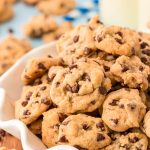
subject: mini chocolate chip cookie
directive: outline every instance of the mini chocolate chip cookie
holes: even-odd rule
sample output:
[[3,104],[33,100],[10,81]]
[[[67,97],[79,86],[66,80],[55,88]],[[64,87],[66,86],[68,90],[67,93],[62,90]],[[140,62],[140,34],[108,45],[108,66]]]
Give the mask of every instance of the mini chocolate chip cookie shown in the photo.
[[123,132],[124,133],[116,133],[111,135],[112,139],[112,143],[108,146],[107,146],[101,150],[147,150],[148,144],[148,140],[146,136],[142,133],[132,132],[127,133]]
[[141,60],[136,56],[129,57],[127,56],[120,56],[120,57],[116,59],[116,61],[112,66],[110,69],[110,71],[114,77],[115,80],[122,83],[122,84],[126,85],[131,88],[137,88],[142,90],[146,90],[148,87],[148,78],[150,74],[150,70],[149,66],[148,66],[141,62]]
[[27,40],[23,39],[19,39],[13,36],[9,36],[7,37],[3,40],[0,43],[0,75],[1,75],[8,69],[21,57],[30,50],[32,49],[31,45]]
[[105,96],[110,89],[111,87],[111,83],[110,79],[105,77],[104,72],[104,71],[98,64],[93,61],[87,60],[85,61],[81,60],[74,64],[73,64],[66,68],[60,69],[57,73],[52,83],[50,94],[53,102],[65,112],[67,113],[82,112],[91,112],[101,106],[104,100]]
[[39,57],[33,58],[28,61],[22,74],[22,77],[21,78],[23,83],[26,84],[32,84],[30,83],[34,82],[34,80],[40,77],[46,73],[49,69],[52,66],[56,66],[60,63],[60,59],[56,58],[52,58],[48,56],[42,56],[44,57]]
[[125,56],[137,55],[139,56],[141,52],[140,53],[140,49],[138,35],[136,32],[126,28],[124,28],[117,26],[110,26],[102,28],[101,28],[96,31],[95,41],[96,45],[97,48],[108,53],[115,55],[127,55]]
[[76,27],[72,31],[61,36],[61,37],[58,41],[56,47],[57,45],[57,51],[59,52],[59,56],[63,59],[66,64],[71,64],[77,61],[79,58],[84,57],[88,55],[94,51],[96,50],[94,39],[94,35],[93,31],[89,26],[85,25],[81,25]]
[[89,116],[83,114],[79,114],[77,115],[72,115],[68,117],[60,124],[59,131],[58,143],[64,144],[68,144],[73,146],[77,148],[77,149],[90,150],[97,150],[106,146],[110,144],[111,142],[111,140],[109,136],[108,135],[109,132],[107,127],[101,118],[97,118]]
[[56,108],[52,109],[51,109],[48,111],[43,113],[44,119],[43,117],[42,128],[42,140],[44,144],[48,147],[50,147],[54,146],[58,143],[58,139],[59,127],[60,125],[68,115],[64,114],[60,109]]
[[53,31],[57,28],[57,24],[53,18],[51,16],[47,15],[40,14],[40,15],[32,17],[30,21],[24,26],[24,33],[28,36],[38,38],[36,37],[41,37],[46,33]]
[[76,5],[75,0],[69,0],[69,3],[68,0],[45,0],[47,1],[42,1],[38,3],[37,7],[41,12],[45,14],[58,15],[64,15],[66,14],[73,9],[74,9],[75,5]]
[[107,124],[109,128],[115,131],[120,132],[126,131],[127,129],[135,127],[139,127],[139,124],[143,118],[146,112],[146,107],[144,103],[143,103],[138,90],[137,89],[133,89],[123,88],[122,89],[112,92],[109,94],[107,96],[104,102],[103,107],[102,117],[103,121]]
[[52,103],[51,100],[49,92],[50,90],[50,85],[48,84],[39,84],[41,85],[33,86],[25,86],[22,92],[21,98],[17,101],[16,100],[15,107],[15,117],[20,120],[24,122],[26,125],[30,124],[39,118],[42,114],[44,112],[50,107]]

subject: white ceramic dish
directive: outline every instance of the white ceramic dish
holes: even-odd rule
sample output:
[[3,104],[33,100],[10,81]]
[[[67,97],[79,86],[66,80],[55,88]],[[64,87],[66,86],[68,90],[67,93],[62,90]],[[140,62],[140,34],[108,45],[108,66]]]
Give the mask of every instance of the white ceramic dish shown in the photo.
[[[22,58],[11,68],[0,78],[0,128],[4,129],[5,130],[11,134],[17,137],[21,140],[22,144],[24,150],[45,150],[46,148],[39,138],[38,138],[33,134],[29,131],[25,124],[18,120],[14,119],[14,102],[19,98],[22,87],[22,85],[20,77],[24,67],[28,59],[35,57],[47,55],[49,54],[53,56],[57,56],[55,45],[56,45],[55,42],[54,42],[47,45],[37,48],[33,50],[27,54]],[[58,146],[48,149],[51,150],[77,150],[77,149],[70,146],[60,145],[62,146]]]

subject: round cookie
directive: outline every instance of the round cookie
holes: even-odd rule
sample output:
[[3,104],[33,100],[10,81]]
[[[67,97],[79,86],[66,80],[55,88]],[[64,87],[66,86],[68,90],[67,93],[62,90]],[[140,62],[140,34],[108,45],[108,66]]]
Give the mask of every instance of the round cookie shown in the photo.
[[115,80],[122,83],[122,84],[126,85],[131,88],[136,88],[140,89],[145,90],[148,88],[148,78],[150,74],[150,70],[149,66],[148,66],[141,62],[141,60],[136,56],[129,57],[125,56],[120,56],[120,57],[116,59],[116,61],[112,66],[110,70],[111,74],[113,75]]
[[60,57],[63,58],[64,62],[67,64],[71,64],[77,61],[79,58],[87,56],[91,53],[96,50],[94,39],[94,35],[93,31],[89,26],[85,25],[81,25],[76,27],[72,31],[61,36],[61,37],[58,41],[56,45],[57,46],[57,50],[59,54]]
[[57,28],[57,24],[53,18],[51,16],[47,15],[40,14],[40,15],[32,17],[30,21],[24,26],[24,33],[28,36],[33,37],[37,38],[35,37],[40,37],[44,34],[55,30]]
[[27,41],[24,39],[19,39],[13,36],[9,36],[7,37],[3,40],[0,43],[0,54],[1,52],[0,59],[0,75],[1,75],[9,68],[21,57],[30,50],[32,49],[31,44]]
[[95,42],[97,48],[108,53],[115,55],[124,55],[128,56],[135,55],[140,55],[140,49],[138,35],[136,32],[126,28],[124,28],[117,26],[106,26],[108,27],[100,28],[96,31]]
[[15,107],[15,117],[20,120],[24,122],[26,125],[30,124],[39,118],[42,114],[44,112],[50,107],[52,103],[51,100],[49,92],[50,90],[50,85],[48,84],[39,84],[41,85],[33,86],[25,86],[23,89],[21,97],[17,102],[16,100]]
[[44,118],[43,116],[42,129],[42,140],[44,144],[48,147],[51,147],[56,145],[58,141],[59,125],[60,127],[60,125],[67,116],[67,115],[61,112],[62,111],[57,108],[53,108],[55,109],[51,109],[48,111],[43,113]]
[[64,15],[66,14],[74,8],[76,4],[75,5],[75,0],[69,0],[69,3],[68,0],[45,0],[47,1],[43,1],[39,2],[37,6],[40,11],[45,14],[60,15]]
[[66,68],[59,70],[56,75],[52,83],[52,86],[50,92],[51,97],[53,102],[65,112],[69,113],[80,112],[91,112],[101,106],[104,100],[105,96],[111,87],[111,83],[110,79],[105,77],[104,74],[103,70],[98,64],[94,62],[89,60],[85,61],[81,60],[83,61],[78,61],[77,63],[73,64]]
[[112,138],[112,143],[108,146],[107,146],[103,149],[101,150],[147,150],[148,144],[148,140],[146,136],[142,133],[134,132],[131,132],[127,133],[115,133]]
[[97,118],[89,116],[83,114],[80,114],[76,115],[72,115],[66,118],[62,123],[59,128],[59,140],[58,142],[62,144],[68,144],[73,146],[79,149],[90,150],[97,150],[106,146],[110,144],[111,142],[111,140],[109,136],[108,135],[109,132],[107,127],[104,123],[101,118]]
[[144,119],[143,123],[143,127],[144,131],[149,138],[150,138],[150,111],[148,111],[145,116]]
[[49,69],[50,67],[59,65],[60,63],[60,59],[56,58],[53,58],[48,56],[44,56],[42,57],[38,57],[30,59],[27,63],[21,77],[23,83],[26,84],[31,84],[35,79],[40,77],[46,73]]
[[104,102],[103,107],[102,117],[103,121],[107,124],[109,128],[115,131],[120,132],[126,131],[127,129],[135,127],[139,127],[139,124],[143,118],[146,112],[146,107],[142,101],[139,91],[137,89],[133,89],[123,88],[122,89],[112,92],[109,94],[107,96]]
[[0,23],[7,21],[13,17],[14,13],[12,8],[13,8],[12,4],[9,2],[7,1],[9,0],[0,0]]

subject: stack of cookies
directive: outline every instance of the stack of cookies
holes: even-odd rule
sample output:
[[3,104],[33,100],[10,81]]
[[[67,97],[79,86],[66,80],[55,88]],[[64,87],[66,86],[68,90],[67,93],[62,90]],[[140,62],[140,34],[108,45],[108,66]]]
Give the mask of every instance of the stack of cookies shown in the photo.
[[139,33],[133,30],[116,26],[105,26],[100,22],[96,16],[86,25],[82,25],[75,27],[72,31],[65,34],[59,39],[56,45],[58,54],[57,59],[50,56],[35,58],[28,61],[26,66],[22,74],[21,78],[24,85],[20,99],[16,101],[15,108],[15,117],[25,123],[34,134],[41,136],[44,144],[48,147],[52,147],[56,145],[63,144],[71,145],[80,150],[147,150],[149,146],[150,130],[150,44],[150,35],[143,33]]

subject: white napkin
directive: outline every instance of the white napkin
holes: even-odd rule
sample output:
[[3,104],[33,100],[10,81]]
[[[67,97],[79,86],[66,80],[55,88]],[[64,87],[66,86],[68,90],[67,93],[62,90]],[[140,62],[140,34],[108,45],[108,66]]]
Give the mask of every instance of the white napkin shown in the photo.
[[[54,42],[47,45],[37,48],[33,50],[27,54],[22,58],[0,78],[0,127],[9,133],[21,139],[22,145],[24,150],[45,150],[46,148],[39,138],[37,137],[30,131],[28,129],[24,123],[18,120],[14,119],[14,102],[19,98],[21,91],[22,87],[21,78],[20,80],[21,74],[22,72],[28,59],[35,57],[44,56],[49,54],[52,56],[57,56],[55,44],[55,42]],[[77,150],[77,149],[70,146],[60,145],[62,146],[58,146],[48,149],[51,150]]]

